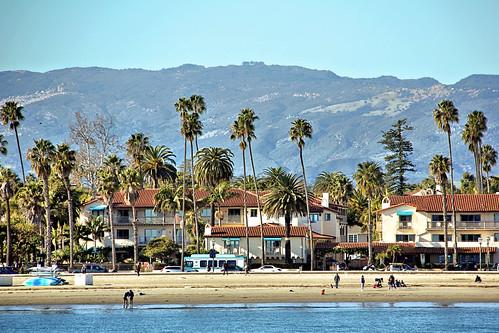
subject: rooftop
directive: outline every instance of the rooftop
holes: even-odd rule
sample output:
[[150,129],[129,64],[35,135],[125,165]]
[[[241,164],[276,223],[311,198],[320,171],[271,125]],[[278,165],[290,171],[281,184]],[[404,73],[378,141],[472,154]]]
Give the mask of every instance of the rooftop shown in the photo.
[[[455,208],[457,212],[499,212],[499,194],[455,194]],[[408,205],[416,208],[417,211],[430,212],[442,212],[442,195],[407,195],[403,196],[389,196],[390,206],[381,210],[381,211],[399,206]],[[447,209],[451,211],[451,195],[447,195]]]

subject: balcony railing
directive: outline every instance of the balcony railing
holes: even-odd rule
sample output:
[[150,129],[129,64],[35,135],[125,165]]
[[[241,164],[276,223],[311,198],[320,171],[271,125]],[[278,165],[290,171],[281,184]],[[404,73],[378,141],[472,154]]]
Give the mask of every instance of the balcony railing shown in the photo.
[[[142,217],[137,219],[138,224],[151,224],[160,225],[164,224],[163,217]],[[113,220],[114,224],[131,224],[132,222],[132,217],[120,216]],[[173,218],[171,217],[167,217],[166,220],[166,224],[173,224]]]
[[[458,221],[457,224],[457,229],[466,229],[470,230],[475,229],[499,229],[499,221],[488,221],[468,222]],[[443,229],[444,227],[444,223],[445,222],[442,221],[438,222],[428,222],[427,227],[427,229]],[[449,221],[448,226],[449,228],[453,228],[453,224]]]
[[399,229],[412,229],[412,223],[410,222],[399,222]]

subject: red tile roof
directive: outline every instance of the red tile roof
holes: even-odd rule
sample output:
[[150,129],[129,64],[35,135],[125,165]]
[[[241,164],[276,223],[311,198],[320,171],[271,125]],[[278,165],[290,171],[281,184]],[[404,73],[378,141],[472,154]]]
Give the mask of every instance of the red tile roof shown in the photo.
[[[142,189],[138,191],[138,198],[135,204],[135,208],[153,208],[155,204],[154,203],[154,198],[155,194],[160,190],[156,189]],[[124,192],[117,192],[113,198],[113,207],[120,208],[131,207],[125,203],[124,196]]]
[[[211,236],[204,236],[207,237],[245,237],[245,227],[241,226],[215,226],[211,228]],[[264,237],[285,237],[285,227],[280,225],[272,224],[265,224],[263,227],[263,233]],[[291,226],[291,237],[305,237],[307,234],[308,228],[304,226],[297,227]],[[248,227],[249,237],[260,237],[260,226]]]
[[[457,212],[499,212],[499,195],[495,194],[455,194],[455,207]],[[431,212],[442,212],[442,195],[431,195],[413,196],[407,195],[409,196],[390,196],[390,208],[402,205],[409,205],[415,207],[418,211]],[[447,205],[449,212],[451,209],[451,196],[447,194]]]

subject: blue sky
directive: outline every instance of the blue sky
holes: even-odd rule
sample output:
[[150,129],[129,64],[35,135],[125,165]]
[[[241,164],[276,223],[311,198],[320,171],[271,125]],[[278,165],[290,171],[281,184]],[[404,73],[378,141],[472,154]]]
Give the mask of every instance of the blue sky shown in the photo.
[[158,69],[193,63],[208,66],[239,64],[244,61],[263,61],[268,64],[297,65],[311,68],[331,70],[340,75],[354,77],[374,77],[382,75],[394,75],[401,78],[434,77],[444,83],[453,83],[471,74],[499,74],[499,1],[448,1],[442,0],[394,1],[313,1],[258,1],[215,1],[190,0],[180,1],[95,1],[91,0],[79,1],[0,0],[0,70],[24,69],[38,71],[77,66],[99,66],[115,68],[135,68]]

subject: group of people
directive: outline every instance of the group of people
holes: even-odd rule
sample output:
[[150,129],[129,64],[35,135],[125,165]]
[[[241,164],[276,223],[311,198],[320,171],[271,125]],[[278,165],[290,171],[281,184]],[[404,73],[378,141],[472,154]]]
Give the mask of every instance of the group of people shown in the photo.
[[123,308],[126,309],[133,308],[134,291],[130,290],[126,292],[125,293],[123,297]]
[[[394,289],[402,287],[407,287],[403,280],[396,280],[394,276],[392,275],[391,274],[388,280],[388,285],[389,289]],[[341,279],[338,273],[336,273],[333,279],[334,284],[330,284],[331,288],[335,288],[338,289],[339,287],[340,281]],[[383,284],[383,279],[382,277],[380,278],[375,278],[375,281],[373,285],[373,288],[382,288]],[[361,275],[360,280],[360,287],[361,291],[363,291],[365,287],[365,279],[364,275]]]

